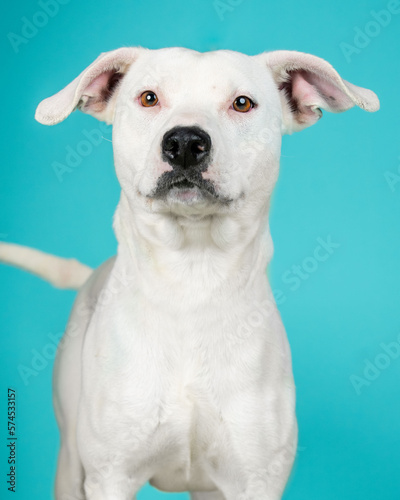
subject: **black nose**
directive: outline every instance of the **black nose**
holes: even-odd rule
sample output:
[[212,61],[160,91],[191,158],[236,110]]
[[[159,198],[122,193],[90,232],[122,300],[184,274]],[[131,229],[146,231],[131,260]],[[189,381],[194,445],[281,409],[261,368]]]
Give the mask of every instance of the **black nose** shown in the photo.
[[199,166],[200,164],[205,165],[210,154],[211,146],[211,139],[208,133],[196,126],[188,127],[183,127],[179,126],[172,129],[165,134],[162,141],[162,151],[163,159],[169,163],[173,167],[178,167],[185,169]]

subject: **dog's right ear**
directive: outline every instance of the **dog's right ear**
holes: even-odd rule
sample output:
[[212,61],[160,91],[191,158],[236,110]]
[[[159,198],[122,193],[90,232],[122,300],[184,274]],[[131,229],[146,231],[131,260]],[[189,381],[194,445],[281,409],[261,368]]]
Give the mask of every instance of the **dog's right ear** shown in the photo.
[[42,101],[37,108],[35,117],[38,122],[47,125],[53,125],[65,120],[76,108],[108,123],[112,123],[116,91],[121,80],[137,57],[141,49],[134,47],[127,47],[108,52],[102,54],[74,80],[58,93]]

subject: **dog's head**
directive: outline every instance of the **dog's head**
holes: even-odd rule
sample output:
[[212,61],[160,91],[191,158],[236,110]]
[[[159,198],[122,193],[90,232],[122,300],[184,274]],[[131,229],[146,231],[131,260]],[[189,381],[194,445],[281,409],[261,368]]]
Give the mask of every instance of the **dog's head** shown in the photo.
[[41,123],[51,125],[63,121],[75,108],[113,124],[113,140],[116,171],[123,191],[132,206],[139,206],[151,211],[184,214],[209,214],[233,210],[246,204],[258,209],[267,203],[277,177],[282,134],[301,130],[315,123],[322,115],[321,109],[339,113],[356,105],[368,111],[377,111],[380,102],[372,91],[355,86],[343,80],[327,62],[315,56],[291,51],[278,51],[251,56],[229,51],[202,53],[180,48],[150,50],[139,48],[122,48],[101,55],[71,83],[57,94],[43,101],[37,109],[36,118]]

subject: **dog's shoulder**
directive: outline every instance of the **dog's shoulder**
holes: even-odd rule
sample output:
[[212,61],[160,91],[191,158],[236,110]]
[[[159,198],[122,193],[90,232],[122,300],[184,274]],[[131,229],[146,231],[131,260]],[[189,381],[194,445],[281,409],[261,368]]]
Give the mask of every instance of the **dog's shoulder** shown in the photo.
[[100,296],[110,278],[113,267],[115,263],[116,258],[115,256],[110,258],[94,270],[92,274],[79,291],[74,306],[74,310],[79,309],[81,312],[84,308],[89,312],[93,313]]
[[114,265],[115,264],[116,256],[107,259],[107,260],[97,268],[96,268],[79,293],[79,295],[84,295],[86,300],[92,301],[96,301],[101,292],[109,279]]

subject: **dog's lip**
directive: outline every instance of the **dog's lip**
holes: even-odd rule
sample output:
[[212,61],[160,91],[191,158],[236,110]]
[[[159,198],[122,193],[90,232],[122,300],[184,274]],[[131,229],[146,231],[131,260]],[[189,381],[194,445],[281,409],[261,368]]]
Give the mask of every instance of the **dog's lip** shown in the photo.
[[220,193],[212,180],[208,179],[204,179],[201,171],[166,171],[158,179],[156,186],[153,190],[145,195],[149,199],[163,201],[169,204],[175,199],[185,198],[187,199],[192,198],[193,203],[200,203],[208,202],[214,204],[225,205],[229,205],[236,200]]
[[218,199],[219,197],[212,182],[202,178],[201,173],[195,174],[187,172],[181,172],[177,173],[173,172],[167,172],[162,175],[158,181],[156,189],[151,193],[149,197],[160,198],[165,197],[171,190],[186,190],[184,191],[194,190],[199,191],[203,194],[214,199]]
[[171,181],[170,190],[171,188],[180,189],[192,189],[199,186],[193,182],[184,177],[184,178]]

